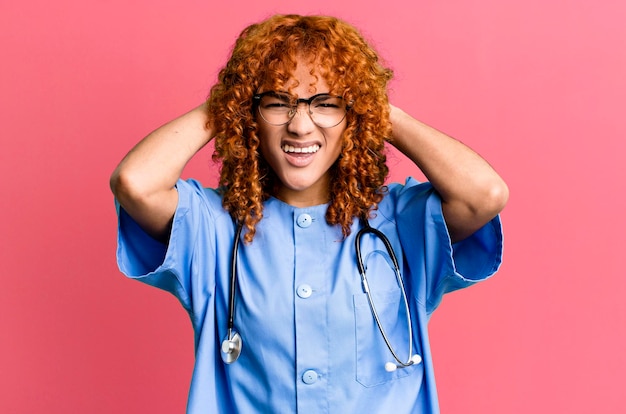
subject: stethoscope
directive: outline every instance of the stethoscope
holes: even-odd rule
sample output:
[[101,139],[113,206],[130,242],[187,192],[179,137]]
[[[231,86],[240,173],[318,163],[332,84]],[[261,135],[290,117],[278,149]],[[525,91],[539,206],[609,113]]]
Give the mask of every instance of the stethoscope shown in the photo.
[[[412,321],[405,289],[397,258],[389,240],[381,231],[370,226],[367,220],[361,219],[362,227],[356,235],[355,244],[358,268],[361,279],[362,288],[367,297],[370,309],[377,326],[386,345],[396,362],[386,362],[385,371],[392,372],[399,368],[406,368],[412,365],[421,363],[422,359],[419,354],[413,354]],[[396,279],[401,291],[407,317],[408,345],[408,356],[406,361],[401,360],[388,338],[380,320],[371,295],[361,254],[361,239],[363,235],[368,233],[373,234],[382,241],[393,264]],[[237,263],[239,242],[243,226],[238,225],[231,256],[231,268],[229,292],[227,324],[227,334],[221,345],[221,356],[224,363],[230,364],[236,361],[241,353],[243,344],[241,336],[234,328],[235,307],[237,276]]]

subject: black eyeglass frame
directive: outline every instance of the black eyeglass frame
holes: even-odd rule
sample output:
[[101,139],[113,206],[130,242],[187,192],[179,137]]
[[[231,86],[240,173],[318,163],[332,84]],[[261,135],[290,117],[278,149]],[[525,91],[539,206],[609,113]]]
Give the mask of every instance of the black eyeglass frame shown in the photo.
[[[302,103],[307,103],[308,113],[314,123],[317,124],[311,116],[312,113],[311,108],[311,103],[316,99],[322,96],[327,96],[333,98],[338,98],[344,101],[344,97],[337,95],[332,95],[328,93],[322,93],[314,95],[308,98],[298,98],[292,101],[292,104],[289,119],[285,122],[280,124],[270,123],[263,115],[260,109],[260,102],[263,97],[269,95],[290,97],[290,94],[273,91],[268,91],[258,94],[253,95],[253,106],[259,108],[259,113],[264,121],[268,122],[270,125],[279,126],[285,125],[291,122],[297,111],[298,106]],[[352,105],[350,104],[345,105],[345,114],[335,125],[323,127],[318,125],[321,128],[331,128],[340,124],[345,118]]]

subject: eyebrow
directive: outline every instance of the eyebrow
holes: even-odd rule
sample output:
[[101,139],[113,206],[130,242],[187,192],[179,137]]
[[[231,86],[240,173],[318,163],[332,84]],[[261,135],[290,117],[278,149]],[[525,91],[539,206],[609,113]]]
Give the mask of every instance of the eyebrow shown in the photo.
[[291,99],[302,100],[310,100],[316,97],[341,97],[339,96],[333,95],[329,92],[325,92],[312,95],[307,98],[295,98],[295,95],[290,94],[289,92],[283,91],[267,91],[256,94],[256,96],[272,95],[283,98],[284,97]]

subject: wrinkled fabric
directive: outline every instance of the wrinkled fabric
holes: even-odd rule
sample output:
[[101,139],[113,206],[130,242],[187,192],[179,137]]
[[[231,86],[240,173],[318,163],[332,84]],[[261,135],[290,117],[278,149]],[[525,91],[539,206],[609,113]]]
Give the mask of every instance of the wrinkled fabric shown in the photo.
[[[235,325],[243,340],[241,357],[231,365],[223,364],[220,355],[220,345],[226,334],[231,252],[236,229],[230,216],[223,210],[219,193],[193,180],[177,181],[179,200],[167,246],[150,238],[118,204],[119,225],[117,259],[121,271],[127,276],[168,291],[175,295],[190,316],[195,336],[195,363],[189,395],[187,413],[366,413],[439,413],[427,328],[428,320],[445,293],[469,286],[494,274],[500,265],[502,256],[502,236],[500,218],[496,217],[470,237],[456,244],[451,244],[441,209],[441,200],[430,184],[408,179],[405,185],[392,184],[369,223],[388,237],[399,259],[412,319],[413,351],[422,357],[422,362],[390,373],[385,370],[385,363],[394,360],[373,319],[356,264],[355,238],[360,226],[358,219],[353,223],[352,234],[344,240],[340,229],[325,222],[326,205],[296,208],[271,197],[264,205],[263,216],[252,244],[240,243],[239,249]],[[368,280],[377,312],[393,347],[402,359],[407,358],[409,340],[404,303],[386,250],[381,241],[370,235],[363,235],[361,250]]]

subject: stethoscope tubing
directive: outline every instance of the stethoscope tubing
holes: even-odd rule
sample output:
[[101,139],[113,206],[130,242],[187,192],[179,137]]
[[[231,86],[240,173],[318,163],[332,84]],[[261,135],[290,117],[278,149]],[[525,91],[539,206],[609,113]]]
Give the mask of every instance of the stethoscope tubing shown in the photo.
[[[414,364],[412,352],[413,345],[412,340],[412,321],[404,284],[402,279],[398,261],[393,248],[388,238],[381,231],[370,226],[368,220],[361,220],[362,227],[357,234],[355,240],[355,248],[358,268],[361,279],[363,290],[367,297],[370,308],[378,328],[385,343],[397,363],[402,367],[407,367]],[[386,334],[379,317],[371,295],[361,254],[361,239],[363,235],[369,233],[373,234],[382,241],[393,264],[396,279],[401,291],[407,317],[407,327],[409,336],[408,341],[408,358],[406,362],[400,359]]]
[[235,306],[235,292],[237,281],[237,265],[238,251],[243,225],[238,223],[231,257],[231,269],[228,306],[227,333],[230,339],[234,328]]

